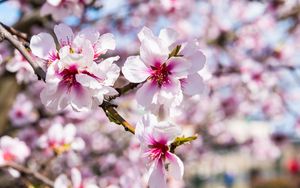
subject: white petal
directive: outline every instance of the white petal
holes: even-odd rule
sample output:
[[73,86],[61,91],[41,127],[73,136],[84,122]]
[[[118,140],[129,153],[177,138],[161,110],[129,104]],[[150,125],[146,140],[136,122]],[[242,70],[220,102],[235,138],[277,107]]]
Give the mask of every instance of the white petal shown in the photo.
[[195,73],[193,74],[188,76],[187,79],[183,79],[181,82],[181,83],[183,90],[184,94],[191,96],[194,95],[201,94],[203,92],[204,86],[203,80],[201,76],[197,73]]
[[91,109],[92,105],[92,98],[90,92],[85,88],[80,85],[76,87],[72,87],[70,94],[71,101],[71,105],[74,110],[79,111],[88,111]]
[[136,93],[136,99],[138,103],[142,106],[146,108],[149,108],[153,101],[154,97],[154,96],[159,90],[158,86],[151,82],[145,82],[142,87],[138,89],[138,91]]
[[84,149],[85,147],[85,143],[83,139],[79,138],[74,138],[76,139],[72,142],[71,147],[73,150],[79,151]]
[[178,38],[178,34],[175,30],[168,28],[164,29],[162,29],[159,34],[159,39],[160,37],[163,41],[164,39],[165,44],[169,47],[173,44],[175,43]]
[[80,187],[81,183],[82,183],[82,179],[81,174],[79,170],[75,168],[72,168],[71,171],[71,178],[73,186],[73,187],[77,188],[75,187]]
[[74,77],[76,77],[76,81],[80,83],[82,86],[87,87],[93,89],[100,89],[102,86],[102,84],[96,79],[86,74],[78,74]]
[[107,33],[102,35],[101,35],[97,42],[96,43],[94,47],[95,50],[97,54],[104,54],[108,51],[106,50],[114,50],[116,46],[116,44],[113,34],[109,33]]
[[153,37],[149,37],[151,38],[146,38],[142,41],[140,49],[140,55],[141,59],[148,67],[152,66],[157,63],[164,63],[167,59],[169,55],[169,52],[167,46],[163,44],[163,40],[162,42],[159,38]]
[[65,24],[62,23],[58,25],[55,25],[54,30],[54,32],[61,46],[69,45],[72,44],[73,38],[74,40],[74,35],[72,29],[68,26]]
[[160,90],[159,97],[159,103],[162,104],[166,105],[170,107],[179,105],[182,101],[183,99],[183,95],[180,82],[179,80],[171,78],[169,83],[167,84],[169,85],[163,85]]
[[82,63],[80,63],[84,65],[82,66],[86,66],[86,63],[89,62],[93,61],[94,57],[94,52],[92,42],[87,39],[81,36],[76,36],[73,42],[72,48],[73,47],[74,47],[76,51],[76,49],[80,49],[84,59]]
[[86,28],[84,29],[78,33],[78,37],[79,36],[83,37],[89,40],[92,44],[97,43],[95,42],[99,39],[100,33],[94,28]]
[[127,58],[122,69],[122,72],[125,78],[129,81],[133,83],[139,83],[145,81],[150,75],[148,69],[138,56],[131,56]]
[[167,156],[169,163],[170,163],[168,168],[169,174],[173,177],[178,180],[181,180],[183,176],[184,172],[184,167],[183,163],[180,158],[176,156],[176,155],[169,152]]
[[159,160],[154,167],[152,173],[150,174],[149,181],[149,187],[152,188],[167,188],[167,186],[165,176],[164,168],[163,164],[161,160]]
[[[97,71],[102,72],[103,76],[104,74],[105,76],[103,83],[104,85],[109,86],[113,86],[115,82],[119,76],[120,72],[120,68],[114,63],[112,62],[119,60],[119,56],[113,56],[115,57],[111,57],[104,60],[98,64],[97,65]],[[96,75],[98,74],[96,73],[95,73]]]
[[58,6],[61,2],[63,0],[47,0],[47,3],[51,4],[53,6]]
[[170,72],[172,73],[172,77],[181,78],[186,78],[188,74],[188,71],[191,66],[192,65],[183,58],[179,57],[173,57],[168,60],[168,67],[170,67]]
[[73,141],[76,134],[76,127],[72,124],[67,124],[64,129],[63,132],[65,143],[69,143],[68,144],[72,142]]
[[149,28],[144,26],[140,32],[138,33],[138,37],[141,43],[145,38],[154,37],[153,33]]
[[58,178],[57,177],[54,183],[54,188],[68,188],[70,186],[70,182],[65,174],[60,175]]
[[[135,130],[135,134],[142,143],[145,142],[146,142],[149,140],[145,137],[147,137],[146,129],[157,124],[158,123],[157,120],[156,116],[150,113],[146,113],[142,118],[142,119],[137,122]],[[146,143],[144,144],[148,145],[150,144]]]
[[195,73],[202,69],[204,67],[206,59],[205,55],[199,50],[196,51],[191,55],[185,58],[189,59],[187,60],[190,61],[192,65],[189,70],[189,72],[190,74]]
[[30,41],[30,49],[31,49],[33,54],[41,58],[46,59],[49,53],[54,50],[56,51],[56,46],[53,38],[50,34],[46,33],[41,33],[37,35],[35,35],[33,36]]

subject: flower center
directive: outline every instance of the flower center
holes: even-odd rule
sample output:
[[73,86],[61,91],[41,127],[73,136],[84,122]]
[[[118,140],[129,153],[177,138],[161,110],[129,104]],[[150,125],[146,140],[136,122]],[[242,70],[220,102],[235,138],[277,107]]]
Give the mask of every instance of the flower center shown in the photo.
[[63,77],[61,82],[60,84],[68,88],[68,91],[70,91],[71,87],[74,86],[79,85],[79,84],[76,79],[76,74],[80,73],[79,72],[77,69],[76,65],[72,65],[74,66],[71,66],[67,69],[65,69],[59,74]]
[[15,158],[15,156],[9,152],[4,152],[3,157],[5,161],[13,161]]
[[160,86],[170,83],[169,76],[171,73],[168,66],[164,63],[164,64],[157,63],[157,65],[153,66],[151,66],[151,74],[150,79],[154,81]]
[[149,158],[153,160],[155,159],[159,159],[163,158],[164,159],[166,155],[169,150],[169,147],[163,142],[154,142],[152,146],[151,144],[149,147],[150,148],[148,152],[149,152]]

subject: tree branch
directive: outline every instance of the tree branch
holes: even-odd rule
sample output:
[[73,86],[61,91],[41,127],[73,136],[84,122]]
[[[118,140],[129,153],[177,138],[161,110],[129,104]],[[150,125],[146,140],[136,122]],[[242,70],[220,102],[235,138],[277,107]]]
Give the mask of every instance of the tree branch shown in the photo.
[[103,101],[103,102],[100,106],[103,110],[111,122],[113,122],[119,125],[122,125],[125,129],[127,131],[132,132],[130,133],[135,134],[135,128],[122,117],[114,108],[115,106],[112,104],[106,101]]
[[41,174],[38,172],[32,170],[16,163],[13,163],[11,162],[5,165],[7,166],[4,167],[11,168],[12,168],[18,171],[22,174],[25,175],[23,174],[34,177],[37,181],[38,180],[46,185],[51,186],[49,187],[54,187],[54,182],[45,176]]
[[30,54],[20,41],[17,40],[5,27],[0,21],[0,38],[6,39],[9,42],[20,52],[29,63],[32,67],[33,68],[36,75],[41,79],[45,81],[46,75],[45,71],[39,66],[37,64]]

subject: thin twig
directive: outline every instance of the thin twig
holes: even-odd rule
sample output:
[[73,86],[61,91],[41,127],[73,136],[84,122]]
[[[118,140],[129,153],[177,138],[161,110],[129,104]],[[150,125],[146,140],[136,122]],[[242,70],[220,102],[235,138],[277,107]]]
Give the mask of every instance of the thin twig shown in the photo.
[[32,170],[16,163],[13,163],[11,162],[5,165],[7,166],[4,167],[12,168],[18,171],[22,174],[23,174],[34,177],[37,181],[38,180],[43,183],[51,187],[54,187],[54,182],[45,176],[41,174],[38,172]]
[[115,106],[108,102],[104,101],[103,102],[101,106],[100,104],[100,106],[106,114],[110,121],[123,126],[127,132],[128,131],[131,132],[133,134],[135,134],[135,128],[129,123],[115,110]]

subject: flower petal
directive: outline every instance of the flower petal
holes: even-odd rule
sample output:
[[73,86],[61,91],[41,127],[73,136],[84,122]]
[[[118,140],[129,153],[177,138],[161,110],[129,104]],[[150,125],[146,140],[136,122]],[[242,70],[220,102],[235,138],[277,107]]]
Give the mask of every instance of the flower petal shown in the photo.
[[144,81],[150,76],[150,72],[149,74],[148,69],[138,56],[132,56],[128,57],[124,64],[123,69],[122,67],[122,72],[125,78],[129,81],[133,83],[139,83]]
[[146,108],[150,107],[151,103],[152,105],[154,100],[155,95],[159,90],[158,86],[151,82],[145,82],[142,87],[138,89],[138,91],[136,93],[136,99],[138,103],[142,106]]
[[197,73],[193,73],[195,74],[190,75],[185,79],[182,80],[181,83],[183,90],[184,94],[191,96],[194,95],[201,94],[204,88],[204,85],[202,77]]
[[180,78],[186,78],[188,74],[188,71],[191,66],[192,65],[188,62],[187,62],[185,58],[179,57],[173,57],[168,60],[168,66],[173,77]]
[[183,176],[184,172],[184,167],[183,163],[180,158],[176,156],[176,155],[169,152],[168,152],[167,156],[169,163],[170,163],[168,168],[169,174],[173,177],[178,180],[181,180]]
[[95,53],[99,56],[99,55],[104,54],[108,51],[106,50],[114,50],[116,46],[116,44],[113,34],[109,33],[107,33],[100,36],[100,37],[94,46]]
[[141,59],[148,67],[152,66],[157,63],[164,63],[167,59],[169,55],[169,51],[166,45],[164,45],[162,40],[156,37],[152,37],[150,36],[148,37],[143,39],[140,49],[140,55]]
[[62,23],[58,25],[55,25],[54,30],[55,36],[56,34],[57,39],[61,46],[70,45],[72,42],[74,38],[74,36],[73,32],[71,28],[65,24]]
[[149,179],[149,187],[152,188],[167,188],[166,180],[165,177],[165,173],[164,166],[162,160],[158,160],[155,165],[152,172],[151,173]]
[[178,34],[175,30],[168,28],[164,29],[162,29],[159,34],[159,39],[160,37],[163,41],[164,39],[165,44],[169,47],[173,46],[171,45],[175,43],[178,38],[179,35]]
[[35,35],[33,36],[30,41],[30,48],[33,54],[43,59],[47,59],[48,56],[51,51],[56,51],[56,46],[53,38],[50,34],[46,33],[41,33],[37,35]]

